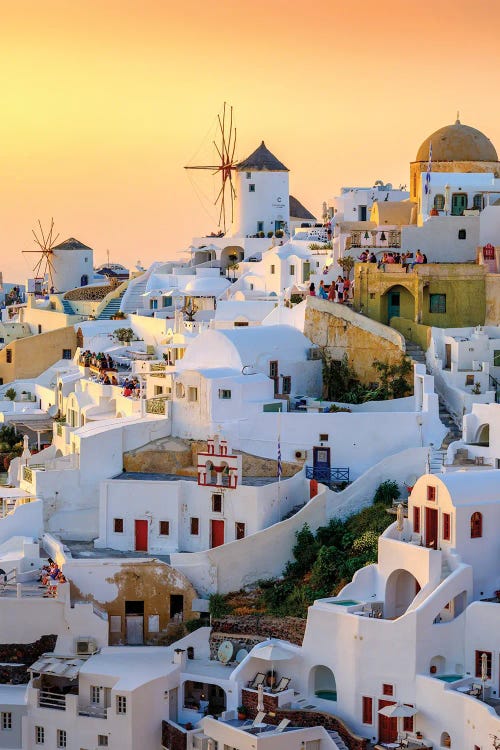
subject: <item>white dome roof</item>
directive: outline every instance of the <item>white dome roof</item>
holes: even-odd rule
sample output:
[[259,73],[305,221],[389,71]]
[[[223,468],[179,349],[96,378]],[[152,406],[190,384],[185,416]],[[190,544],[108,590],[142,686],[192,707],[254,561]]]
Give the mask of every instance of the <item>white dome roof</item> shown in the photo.
[[184,289],[184,293],[188,293],[194,296],[216,296],[225,291],[230,284],[228,280],[222,277],[198,276],[187,283]]

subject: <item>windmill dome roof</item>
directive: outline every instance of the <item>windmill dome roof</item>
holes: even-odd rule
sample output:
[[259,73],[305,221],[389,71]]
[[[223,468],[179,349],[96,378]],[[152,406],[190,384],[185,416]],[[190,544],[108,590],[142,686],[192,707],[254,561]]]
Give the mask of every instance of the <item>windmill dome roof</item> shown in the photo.
[[261,145],[251,154],[244,160],[238,163],[237,167],[238,171],[289,171],[287,167],[273,155],[262,140]]
[[495,147],[487,136],[477,129],[463,124],[457,119],[454,124],[440,128],[425,139],[418,150],[415,162],[426,162],[429,158],[430,145],[432,144],[432,161],[478,161],[495,162],[499,160]]
[[93,250],[88,246],[87,246],[75,238],[71,237],[61,243],[57,245],[52,248],[54,250]]

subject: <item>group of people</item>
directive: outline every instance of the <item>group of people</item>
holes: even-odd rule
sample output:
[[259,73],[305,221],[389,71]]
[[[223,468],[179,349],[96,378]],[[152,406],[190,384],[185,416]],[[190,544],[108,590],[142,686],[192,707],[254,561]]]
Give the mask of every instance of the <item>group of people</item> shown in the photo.
[[342,304],[350,299],[350,295],[352,288],[352,283],[348,276],[342,277],[340,274],[335,282],[330,283],[329,287],[326,287],[323,280],[321,280],[317,291],[314,283],[310,283],[309,292],[309,296],[317,296],[320,298],[334,302],[337,302]]
[[54,561],[50,558],[48,558],[48,563],[42,567],[39,581],[42,585],[48,587],[44,597],[56,598],[57,594],[57,586],[61,583],[66,583],[67,581],[62,571]]
[[409,252],[399,253],[401,252],[384,252],[379,261],[373,251],[363,250],[358,258],[363,263],[376,263],[378,268],[385,270],[385,266],[388,264],[401,264],[405,269],[412,268],[418,264],[427,264],[427,256],[419,250],[416,251],[415,260],[411,263],[407,262],[413,257],[413,253]]
[[138,398],[140,395],[141,386],[137,378],[126,378],[123,383],[123,389],[122,394],[127,397],[133,397]]
[[89,350],[83,351],[80,356],[80,364],[86,367],[91,367],[89,366],[97,367],[100,371],[113,370],[115,365],[111,356],[101,352],[96,353]]

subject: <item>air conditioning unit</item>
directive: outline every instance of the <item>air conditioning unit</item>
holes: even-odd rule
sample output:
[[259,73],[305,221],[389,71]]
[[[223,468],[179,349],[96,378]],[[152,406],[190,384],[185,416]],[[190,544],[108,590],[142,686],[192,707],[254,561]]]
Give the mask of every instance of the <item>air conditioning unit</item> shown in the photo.
[[295,453],[295,458],[298,460],[303,459],[301,460],[305,460],[307,455],[307,451],[305,450],[296,450]]
[[97,645],[94,639],[86,637],[81,637],[76,640],[76,651],[77,655],[90,655],[94,654],[98,650]]
[[317,347],[312,347],[308,349],[307,354],[307,359],[310,360],[320,360],[321,358],[321,350]]

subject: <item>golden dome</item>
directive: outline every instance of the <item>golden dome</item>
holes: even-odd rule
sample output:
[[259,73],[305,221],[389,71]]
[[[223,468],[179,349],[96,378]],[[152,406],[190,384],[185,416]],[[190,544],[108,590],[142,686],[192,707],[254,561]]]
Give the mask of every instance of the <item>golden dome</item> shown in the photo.
[[420,162],[427,162],[429,158],[429,149],[432,142],[432,161],[443,161],[447,162],[460,161],[474,161],[497,162],[498,156],[495,148],[489,138],[477,129],[463,125],[458,118],[453,125],[443,127],[433,133],[423,142],[418,151],[415,161]]

